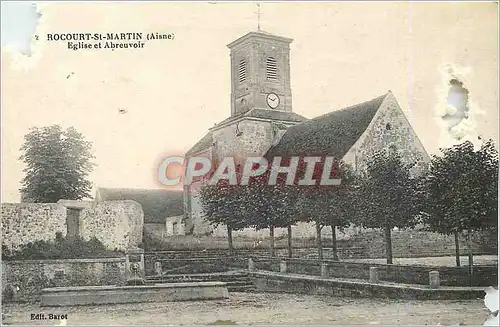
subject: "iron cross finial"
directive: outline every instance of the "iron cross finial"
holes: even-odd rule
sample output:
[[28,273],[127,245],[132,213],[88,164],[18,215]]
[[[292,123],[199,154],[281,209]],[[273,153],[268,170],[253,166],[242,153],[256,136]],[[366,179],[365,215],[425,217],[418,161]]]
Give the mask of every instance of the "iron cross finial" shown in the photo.
[[258,26],[258,31],[260,31],[260,18],[261,14],[260,7],[260,2],[257,2],[258,12],[257,10]]

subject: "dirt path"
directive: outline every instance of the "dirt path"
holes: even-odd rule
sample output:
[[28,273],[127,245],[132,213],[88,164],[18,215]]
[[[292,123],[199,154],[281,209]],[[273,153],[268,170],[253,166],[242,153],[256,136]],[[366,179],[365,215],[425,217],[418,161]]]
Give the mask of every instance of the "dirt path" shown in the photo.
[[423,325],[427,324],[456,325],[460,324],[481,325],[489,314],[482,299],[467,301],[410,301],[340,298],[304,295],[260,293],[231,293],[231,299],[223,301],[180,302],[77,307],[57,308],[41,308],[36,305],[11,305],[3,307],[3,311],[7,316],[3,323],[29,325],[36,324],[55,325],[60,321],[30,321],[30,314],[43,312],[46,316],[51,313],[68,315],[67,325],[128,325],[132,324],[139,325],[222,324],[321,324],[325,325],[346,324]]

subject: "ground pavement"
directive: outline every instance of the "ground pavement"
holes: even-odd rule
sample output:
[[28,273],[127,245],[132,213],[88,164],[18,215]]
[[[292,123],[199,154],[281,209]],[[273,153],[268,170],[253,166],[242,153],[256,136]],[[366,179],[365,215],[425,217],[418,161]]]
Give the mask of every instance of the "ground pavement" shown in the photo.
[[4,324],[41,325],[58,325],[60,321],[30,321],[30,313],[51,313],[68,315],[67,325],[109,325],[118,324],[123,325],[142,324],[161,325],[198,324],[343,324],[423,325],[427,324],[456,325],[481,325],[489,314],[489,310],[485,307],[483,299],[464,301],[417,301],[341,298],[322,296],[266,293],[237,293],[230,293],[230,300],[194,302],[148,303],[138,304],[53,308],[41,308],[37,305],[8,305],[3,307],[3,312],[7,315]]

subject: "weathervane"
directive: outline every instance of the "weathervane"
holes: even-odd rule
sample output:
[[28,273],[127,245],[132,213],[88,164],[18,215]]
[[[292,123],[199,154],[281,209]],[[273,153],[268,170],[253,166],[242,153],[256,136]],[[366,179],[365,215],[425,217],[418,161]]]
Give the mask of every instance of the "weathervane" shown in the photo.
[[257,10],[258,26],[258,31],[260,31],[260,18],[261,14],[260,9],[260,2],[257,2],[258,12]]

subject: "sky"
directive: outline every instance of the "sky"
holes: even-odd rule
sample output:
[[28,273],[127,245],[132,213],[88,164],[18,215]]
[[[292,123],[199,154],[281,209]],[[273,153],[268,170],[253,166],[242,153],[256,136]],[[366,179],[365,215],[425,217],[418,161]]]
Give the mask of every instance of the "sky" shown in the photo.
[[[156,175],[159,162],[168,154],[182,154],[204,136],[210,127],[230,116],[230,72],[228,43],[257,28],[257,7],[255,3],[82,2],[38,3],[36,7],[5,6],[2,1],[2,171],[1,178],[2,202],[18,202],[23,165],[18,159],[24,136],[30,127],[57,124],[67,127],[73,126],[92,142],[97,165],[90,177],[96,187],[159,188]],[[458,75],[468,90],[473,105],[467,132],[470,137],[492,138],[498,145],[498,9],[496,3],[374,3],[370,2],[274,3],[263,2],[261,6],[261,29],[291,39],[291,81],[294,111],[309,118],[375,98],[391,89],[429,154],[438,154],[439,148],[459,142],[448,134],[441,121],[449,78]],[[142,49],[98,50],[70,50],[65,42],[47,42],[47,33],[75,33],[142,32],[174,33],[175,39],[147,41]],[[4,22],[4,13],[12,18]]]

